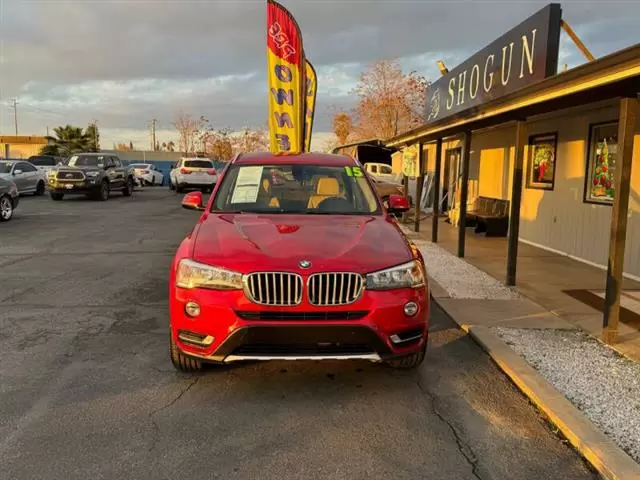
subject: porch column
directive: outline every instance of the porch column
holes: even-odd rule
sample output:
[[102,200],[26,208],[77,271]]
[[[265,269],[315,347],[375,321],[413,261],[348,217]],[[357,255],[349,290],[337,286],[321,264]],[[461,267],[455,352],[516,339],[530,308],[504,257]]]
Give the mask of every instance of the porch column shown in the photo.
[[423,143],[419,141],[417,145],[418,151],[417,163],[419,171],[418,175],[416,177],[416,192],[415,207],[414,230],[415,232],[419,232],[420,226],[420,206],[424,181],[425,174],[424,173],[424,160]]
[[433,196],[434,200],[433,205],[432,230],[432,243],[438,243],[438,224],[440,211],[439,210],[440,204],[439,200],[440,194],[440,188],[441,166],[442,162],[441,158],[442,154],[442,138],[438,138],[436,145],[434,178],[433,185]]
[[506,285],[513,286],[516,284],[516,275],[520,214],[522,191],[523,170],[524,160],[524,148],[527,141],[527,131],[525,121],[517,121],[516,128],[516,137],[514,167],[512,181],[512,193],[510,205],[508,236],[507,270],[506,275]]
[[[408,189],[409,183],[409,177],[403,174],[402,183],[404,192],[406,197],[408,197],[409,193],[409,187]],[[401,218],[401,222],[403,223],[407,223],[407,217],[408,212],[403,212]]]
[[465,254],[466,215],[467,211],[468,189],[470,155],[472,134],[469,130],[463,134],[463,147],[461,163],[461,178],[459,214],[458,237],[458,247],[457,256],[463,258]]
[[635,125],[638,114],[639,106],[638,98],[634,96],[620,99],[618,139],[618,150],[614,175],[614,198],[611,219],[611,226],[604,311],[602,339],[605,343],[612,344],[617,341],[620,309],[620,299],[622,287],[629,198]]

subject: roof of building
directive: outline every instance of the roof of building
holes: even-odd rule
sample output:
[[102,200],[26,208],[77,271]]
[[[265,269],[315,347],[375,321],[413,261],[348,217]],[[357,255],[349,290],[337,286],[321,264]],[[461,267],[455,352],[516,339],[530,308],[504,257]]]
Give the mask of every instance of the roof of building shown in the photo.
[[44,145],[48,144],[47,138],[43,136],[25,136],[5,135],[0,137],[0,143],[5,144],[27,144]]
[[640,43],[630,47],[555,75],[532,85],[478,107],[435,123],[422,126],[396,136],[386,141],[387,146],[398,146],[411,144],[420,141],[429,142],[441,138],[457,135],[465,131],[476,130],[528,117],[623,96],[637,95],[640,90]]

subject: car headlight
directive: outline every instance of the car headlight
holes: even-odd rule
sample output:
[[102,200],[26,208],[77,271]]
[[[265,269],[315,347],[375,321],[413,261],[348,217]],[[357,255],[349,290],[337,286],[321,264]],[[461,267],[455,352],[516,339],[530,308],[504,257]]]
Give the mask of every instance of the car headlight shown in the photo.
[[188,259],[182,259],[179,263],[176,275],[176,286],[187,289],[202,288],[221,290],[237,290],[243,288],[242,279],[242,274],[237,272],[232,271],[199,263]]
[[100,172],[96,171],[89,171],[91,172],[87,172],[86,175],[89,178],[94,178],[98,176]]
[[417,288],[426,285],[426,275],[422,265],[420,262],[414,260],[404,264],[371,273],[366,276],[366,288],[370,290],[384,290],[406,288]]

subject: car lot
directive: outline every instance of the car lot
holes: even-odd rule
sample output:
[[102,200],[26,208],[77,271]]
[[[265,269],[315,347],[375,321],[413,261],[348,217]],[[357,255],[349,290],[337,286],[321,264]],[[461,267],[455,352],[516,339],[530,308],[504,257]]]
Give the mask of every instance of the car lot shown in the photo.
[[174,250],[196,221],[199,213],[180,208],[181,196],[163,187],[134,192],[132,197],[115,196],[103,203],[78,197],[55,203],[46,197],[23,197],[12,222],[0,225],[0,455],[3,479],[64,479],[229,478],[290,479],[311,478],[352,479],[595,478],[578,456],[561,442],[490,360],[437,309],[433,313],[428,357],[421,371],[405,372],[367,363],[255,363],[230,366],[193,376],[176,373],[168,358],[167,275]]

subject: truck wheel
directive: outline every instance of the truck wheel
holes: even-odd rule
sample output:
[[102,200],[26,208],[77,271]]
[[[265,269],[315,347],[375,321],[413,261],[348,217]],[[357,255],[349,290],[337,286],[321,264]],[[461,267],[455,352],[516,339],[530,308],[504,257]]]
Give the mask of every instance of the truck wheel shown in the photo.
[[126,181],[125,186],[122,191],[123,196],[128,197],[132,196],[133,188],[133,180],[129,177]]
[[193,372],[198,372],[203,370],[203,366],[202,362],[196,359],[187,356],[182,353],[179,349],[175,343],[170,332],[170,355],[173,366],[178,370],[184,372],[188,373]]
[[397,369],[411,369],[416,368],[422,364],[426,354],[427,345],[426,341],[423,347],[420,351],[415,353],[405,356],[391,360],[387,362],[390,367]]
[[109,198],[109,185],[107,181],[108,180],[103,180],[97,193],[95,199],[101,201],[107,201]]
[[45,185],[43,181],[39,181],[36,188],[35,194],[36,196],[40,196],[44,195],[45,191]]
[[50,192],[50,198],[55,201],[59,201],[63,199],[64,195],[63,193]]

